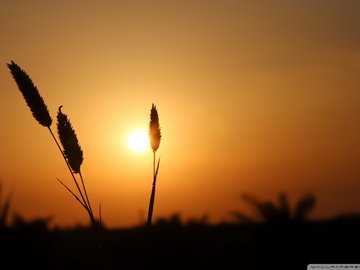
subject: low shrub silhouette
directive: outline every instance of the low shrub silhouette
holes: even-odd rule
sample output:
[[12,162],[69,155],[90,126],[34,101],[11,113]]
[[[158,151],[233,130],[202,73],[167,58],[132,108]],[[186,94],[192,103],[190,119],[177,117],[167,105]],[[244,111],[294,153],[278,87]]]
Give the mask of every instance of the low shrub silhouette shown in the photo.
[[292,211],[286,194],[280,193],[277,198],[277,202],[265,201],[261,201],[251,195],[247,194],[242,194],[242,199],[247,203],[248,203],[254,212],[254,216],[250,216],[242,212],[234,211],[233,210],[232,215],[241,223],[252,223],[256,222],[275,223],[302,222],[306,220],[311,212],[315,206],[316,202],[315,196],[311,194],[307,194],[303,196],[297,201],[296,205]]
[[4,199],[4,201],[2,200],[3,190],[3,186],[1,182],[0,183],[0,229],[4,229],[6,226],[7,221],[8,219],[10,206],[11,204],[11,194],[7,194],[9,195]]

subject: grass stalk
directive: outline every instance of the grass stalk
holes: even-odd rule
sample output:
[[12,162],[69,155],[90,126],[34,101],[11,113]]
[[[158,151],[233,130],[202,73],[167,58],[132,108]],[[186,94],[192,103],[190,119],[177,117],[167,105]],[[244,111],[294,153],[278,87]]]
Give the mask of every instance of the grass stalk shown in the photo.
[[157,167],[155,167],[156,153],[154,150],[153,155],[153,179],[151,195],[149,205],[148,215],[147,222],[147,226],[149,226],[152,224],[152,220],[154,204],[155,199],[156,183],[158,171],[160,163],[160,159],[158,160]]
[[48,127],[48,129],[58,148],[69,170],[73,180],[81,197],[81,200],[72,192],[70,188],[69,188],[62,182],[58,179],[57,179],[71,194],[75,196],[75,197],[81,204],[86,210],[89,214],[89,216],[93,224],[93,222],[92,217],[91,217],[88,204],[84,197],[79,185],[72,170],[66,157],[61,147],[52,130],[51,127]]
[[91,206],[90,201],[88,197],[86,188],[81,171],[80,169],[79,173],[81,181],[85,196],[88,208],[88,213],[89,211],[90,218],[93,224],[95,223],[95,220]]
[[[74,197],[84,208],[87,212],[94,227],[97,225],[92,211],[84,180],[80,171],[80,167],[83,160],[83,152],[78,142],[76,134],[67,116],[61,112],[61,105],[59,108],[57,119],[57,129],[61,145],[60,145],[51,128],[52,123],[52,119],[45,103],[37,88],[28,74],[13,61],[7,65],[26,103],[31,111],[34,118],[42,126],[47,127],[61,154],[70,172],[72,178],[75,184],[80,197],[75,194],[72,190],[61,181],[57,179]],[[81,188],[75,176],[78,172],[83,190]]]
[[68,190],[81,205],[86,209],[87,209],[87,207],[72,190],[65,185],[61,180],[57,178],[57,179],[59,182],[61,184]]
[[149,205],[147,222],[147,226],[150,226],[152,222],[154,203],[155,199],[156,183],[160,162],[160,158],[159,161],[158,159],[157,166],[155,166],[156,162],[156,152],[158,149],[160,145],[161,137],[161,133],[158,114],[156,106],[153,103],[152,106],[150,113],[149,136],[150,140],[150,144],[153,151],[153,178],[152,187]]

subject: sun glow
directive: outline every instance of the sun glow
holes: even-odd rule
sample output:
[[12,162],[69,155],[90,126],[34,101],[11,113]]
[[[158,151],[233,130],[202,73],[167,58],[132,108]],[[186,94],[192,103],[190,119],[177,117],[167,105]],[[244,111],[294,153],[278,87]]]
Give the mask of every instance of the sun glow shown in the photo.
[[129,133],[128,138],[128,146],[132,151],[137,152],[142,152],[148,149],[149,147],[149,137],[147,132],[142,130],[136,130]]

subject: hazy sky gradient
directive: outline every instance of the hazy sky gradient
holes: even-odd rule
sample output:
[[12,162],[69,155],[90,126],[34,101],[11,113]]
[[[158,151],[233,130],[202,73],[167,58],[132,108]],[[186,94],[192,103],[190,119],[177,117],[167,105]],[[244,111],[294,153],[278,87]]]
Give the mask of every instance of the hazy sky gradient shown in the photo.
[[24,1],[2,0],[0,12],[0,114],[1,120],[0,147],[0,178],[7,190],[13,190],[13,209],[28,218],[53,215],[55,224],[66,225],[88,222],[86,213],[57,181],[57,177],[71,185],[70,175],[47,130],[35,122],[5,64],[13,60],[29,73],[55,118],[58,106],[63,105],[77,133],[85,158],[82,169],[93,204],[102,203],[104,223],[110,226],[130,226],[145,219],[151,189],[152,153],[134,154],[127,148],[126,137],[134,128],[147,129],[151,104],[155,103],[158,108],[163,137],[159,152],[162,158],[154,211],[154,219],[179,211],[185,219],[208,214],[213,223],[230,218],[229,211],[248,209],[238,196],[246,191],[262,199],[274,199],[279,191],[287,192],[292,203],[306,192],[313,192],[319,199],[313,217],[325,217],[343,213],[360,211],[360,23],[360,1],[283,1]]

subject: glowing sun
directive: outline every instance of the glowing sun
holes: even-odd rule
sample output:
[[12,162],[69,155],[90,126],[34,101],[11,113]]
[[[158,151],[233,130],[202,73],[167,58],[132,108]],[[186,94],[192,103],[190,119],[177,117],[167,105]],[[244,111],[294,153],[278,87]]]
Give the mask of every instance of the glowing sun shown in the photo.
[[149,136],[147,132],[145,131],[140,130],[136,130],[129,133],[128,138],[128,146],[132,151],[137,152],[142,152],[148,149],[149,147]]

